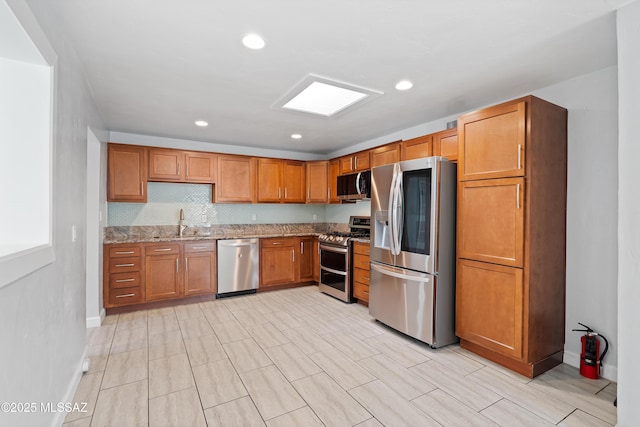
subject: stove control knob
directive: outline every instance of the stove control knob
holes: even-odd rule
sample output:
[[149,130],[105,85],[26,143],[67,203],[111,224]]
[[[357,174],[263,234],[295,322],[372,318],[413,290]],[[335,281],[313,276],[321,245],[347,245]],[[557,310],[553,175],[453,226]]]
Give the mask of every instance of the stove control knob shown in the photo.
[[336,237],[336,241],[338,242],[342,242],[344,239],[345,238],[341,236],[337,236],[339,237]]
[[336,236],[330,235],[328,240],[333,241],[335,237]]

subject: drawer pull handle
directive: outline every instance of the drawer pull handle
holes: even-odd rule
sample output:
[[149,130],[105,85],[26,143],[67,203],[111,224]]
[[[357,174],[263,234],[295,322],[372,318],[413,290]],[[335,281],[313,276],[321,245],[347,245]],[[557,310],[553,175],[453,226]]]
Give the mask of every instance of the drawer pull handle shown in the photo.
[[193,246],[192,249],[195,250],[202,249],[206,249],[209,247],[205,246]]
[[120,279],[116,280],[116,283],[131,282],[135,281],[135,279],[134,278],[131,278],[127,279]]
[[136,295],[134,293],[130,293],[128,294],[117,295],[114,297],[119,298],[132,297]]
[[284,243],[282,242],[272,242],[272,245],[281,245]]
[[130,254],[134,254],[134,251],[116,251],[118,252],[114,252],[119,255]]
[[132,263],[131,263],[127,264],[116,264],[116,267],[132,267],[136,265]]
[[173,249],[169,248],[162,248],[160,249],[154,249],[155,252],[163,252],[170,251]]

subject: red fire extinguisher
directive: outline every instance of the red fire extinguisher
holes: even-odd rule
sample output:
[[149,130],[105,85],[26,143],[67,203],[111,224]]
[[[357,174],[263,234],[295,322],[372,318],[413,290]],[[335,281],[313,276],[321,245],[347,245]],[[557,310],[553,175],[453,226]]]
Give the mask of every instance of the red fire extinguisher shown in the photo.
[[[586,329],[573,329],[573,331],[584,332],[586,334],[581,337],[582,348],[580,362],[580,374],[586,378],[595,379],[599,378],[602,362],[608,350],[608,340],[602,335],[597,333],[591,328],[581,323],[577,323]],[[600,342],[597,337],[601,337],[605,343],[605,348],[600,356]]]

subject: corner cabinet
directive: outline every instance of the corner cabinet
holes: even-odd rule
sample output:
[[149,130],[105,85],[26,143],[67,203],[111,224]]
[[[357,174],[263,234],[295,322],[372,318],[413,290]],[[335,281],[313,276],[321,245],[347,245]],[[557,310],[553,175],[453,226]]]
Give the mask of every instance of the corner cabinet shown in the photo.
[[462,347],[529,377],[534,377],[562,362],[564,348],[567,137],[567,110],[537,98],[530,96],[461,116],[458,120],[459,141],[456,312],[456,331]]
[[147,153],[146,148],[142,147],[108,143],[108,172],[107,195],[107,201],[114,202],[147,202],[147,197],[146,187],[147,183]]

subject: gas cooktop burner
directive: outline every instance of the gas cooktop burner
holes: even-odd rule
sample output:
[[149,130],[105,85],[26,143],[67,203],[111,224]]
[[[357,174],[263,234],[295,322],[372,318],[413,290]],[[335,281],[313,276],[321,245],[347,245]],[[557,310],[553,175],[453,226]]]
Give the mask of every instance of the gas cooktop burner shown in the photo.
[[368,238],[370,235],[370,217],[351,217],[349,224],[352,230],[348,232],[330,232],[319,236],[319,241],[326,243],[330,243],[345,246],[347,246],[349,239],[356,238]]

